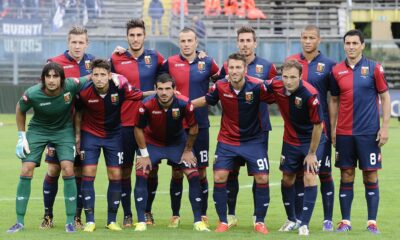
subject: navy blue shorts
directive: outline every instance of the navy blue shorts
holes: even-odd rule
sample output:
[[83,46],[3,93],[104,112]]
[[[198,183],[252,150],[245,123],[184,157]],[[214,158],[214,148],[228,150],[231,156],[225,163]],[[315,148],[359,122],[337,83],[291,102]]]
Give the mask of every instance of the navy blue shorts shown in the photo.
[[124,153],[123,158],[123,162],[122,167],[132,167],[133,165],[135,153],[138,149],[138,148],[135,137],[134,136],[134,127],[131,126],[121,127],[122,144],[123,152]]
[[187,169],[189,168],[185,163],[181,162],[181,158],[186,144],[186,140],[182,142],[177,144],[166,146],[156,146],[151,144],[147,144],[147,148],[152,165],[153,168],[158,167],[158,164],[164,159],[168,160],[168,165],[170,165],[174,168],[183,169]]
[[269,174],[269,163],[265,146],[265,142],[259,143],[243,143],[239,146],[235,146],[222,143],[218,142],[216,150],[214,163],[213,167],[214,171],[219,170],[226,170],[230,171],[234,170],[238,160],[245,160],[247,167],[248,175],[265,174]]
[[332,147],[331,142],[332,141],[328,140],[324,143],[324,149],[323,154],[321,160],[319,160],[319,174],[330,174],[332,171],[332,163],[331,159]]
[[[59,160],[56,153],[55,146],[53,143],[48,143],[50,144],[47,144],[45,155],[45,162],[52,164],[60,164]],[[80,158],[80,155],[76,155],[74,161],[74,166],[76,167],[80,167],[82,166],[82,162]]]
[[[268,157],[268,151],[269,135],[269,131],[265,131],[264,133],[266,134],[264,134],[265,140],[265,146],[267,153],[267,159]],[[236,167],[238,171],[240,167],[245,166],[246,161],[242,158],[238,158],[236,162],[237,166]]]
[[342,169],[346,169],[353,168],[357,167],[357,160],[359,160],[359,169],[366,171],[376,170],[381,169],[382,165],[381,150],[378,146],[379,141],[376,141],[376,135],[361,135],[353,136],[341,135],[337,135],[336,140],[336,145],[335,166]]
[[121,134],[115,134],[112,136],[106,138],[102,138],[87,132],[83,131],[81,133],[81,155],[83,159],[82,166],[93,165],[97,165],[99,158],[101,149],[103,149],[103,152],[107,167],[120,167],[123,163],[123,153],[121,143]]
[[[307,155],[309,150],[310,144],[304,144],[297,146],[284,142],[283,141],[282,148],[280,164],[280,170],[285,173],[289,173],[291,174],[306,171],[307,165],[303,163]],[[319,144],[316,152],[317,160],[322,163],[322,157],[324,152],[324,148],[325,142]]]
[[197,167],[200,168],[205,168],[209,166],[209,128],[200,128],[197,137],[193,146],[193,150],[194,154],[197,159]]

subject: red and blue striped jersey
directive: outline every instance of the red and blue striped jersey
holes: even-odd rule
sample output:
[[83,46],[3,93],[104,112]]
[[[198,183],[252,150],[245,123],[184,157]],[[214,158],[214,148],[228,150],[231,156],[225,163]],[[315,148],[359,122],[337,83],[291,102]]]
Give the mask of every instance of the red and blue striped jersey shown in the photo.
[[336,131],[337,135],[373,135],[377,133],[380,127],[379,104],[379,99],[378,94],[388,91],[388,86],[385,79],[383,67],[377,63],[364,57],[352,68],[351,68],[346,60],[335,66],[332,71],[331,86],[331,92],[332,96],[339,96],[340,102]]
[[[201,97],[207,94],[209,87],[210,77],[218,73],[219,69],[214,59],[207,57],[203,59],[196,58],[193,62],[189,63],[183,56],[179,55],[175,55],[170,57],[164,62],[162,70],[163,72],[167,72],[175,79],[176,83],[176,90],[191,100]],[[209,128],[208,110],[207,106],[200,108],[195,108],[195,116],[200,128]]]
[[66,79],[67,78],[73,77],[77,78],[85,76],[90,74],[91,72],[92,62],[93,62],[95,58],[93,55],[84,53],[82,60],[78,62],[69,55],[67,50],[62,54],[58,56],[51,58],[46,61],[51,62],[55,62],[59,64],[63,67]]
[[[284,121],[284,132],[283,141],[292,145],[299,146],[302,144],[309,144],[311,141],[314,124],[322,123],[323,118],[322,108],[318,96],[317,90],[308,82],[300,80],[298,89],[292,93],[287,92],[287,91],[282,80],[278,78],[274,78],[267,86],[268,92],[273,93],[275,97],[275,101],[278,106]],[[321,138],[321,142],[325,142],[325,138]]]
[[187,98],[181,95],[174,96],[171,106],[167,109],[163,108],[158,101],[157,95],[153,96],[145,99],[138,111],[136,119],[136,126],[140,128],[144,129],[145,138],[147,143],[158,146],[165,146],[177,144],[181,144],[185,140],[184,123],[185,122],[189,128],[197,124],[194,114],[194,108]]
[[140,102],[143,94],[140,90],[136,89],[129,84],[121,75],[119,87],[116,87],[113,81],[109,81],[109,88],[107,94],[102,97],[96,90],[93,82],[91,81],[86,82],[79,94],[79,106],[83,111],[81,130],[88,132],[96,136],[104,138],[111,135],[119,133],[121,122],[120,116],[121,106],[124,101],[136,101]]
[[302,80],[309,82],[313,87],[317,89],[319,97],[320,102],[322,107],[324,121],[324,125],[326,129],[328,138],[330,139],[330,125],[328,103],[328,91],[330,91],[330,86],[329,82],[331,72],[336,63],[332,60],[320,53],[313,59],[309,63],[302,53],[300,53],[288,57],[287,60],[291,59],[296,60],[302,65]]
[[[253,77],[258,78],[264,80],[272,79],[277,75],[277,71],[275,65],[267,60],[261,57],[255,56],[255,58],[252,62],[247,65],[247,75]],[[263,102],[260,105],[260,111],[261,115],[262,127],[264,131],[272,131],[270,120],[268,108],[268,104]],[[224,62],[223,67],[218,74],[220,79],[224,78],[228,73],[228,67],[227,62]]]
[[220,100],[222,108],[221,128],[218,137],[218,141],[230,145],[239,146],[244,142],[249,142],[260,143],[265,140],[262,133],[261,122],[259,111],[259,106],[261,101],[270,102],[272,94],[268,94],[266,87],[261,80],[246,76],[245,79],[245,84],[237,95],[232,86],[226,78],[218,81],[211,87],[209,92],[206,96],[206,100],[208,104],[213,105],[217,104]]
[[[154,90],[154,85],[158,74],[164,59],[162,55],[158,51],[145,49],[142,55],[136,59],[127,51],[123,54],[113,54],[110,60],[112,67],[112,71],[119,74],[124,75],[132,86],[143,91],[149,91]],[[131,101],[125,101],[122,106],[121,116],[122,126],[134,126],[135,122],[135,114],[140,105],[139,102]]]

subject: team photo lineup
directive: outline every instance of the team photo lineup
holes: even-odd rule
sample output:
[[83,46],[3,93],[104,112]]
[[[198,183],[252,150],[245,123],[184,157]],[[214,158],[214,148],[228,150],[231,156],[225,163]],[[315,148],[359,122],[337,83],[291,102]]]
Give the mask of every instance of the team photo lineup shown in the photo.
[[[379,191],[378,171],[382,168],[381,148],[388,142],[391,111],[389,89],[382,65],[362,55],[365,45],[363,32],[356,29],[347,31],[341,38],[346,59],[336,63],[318,50],[321,42],[320,29],[315,25],[306,25],[299,35],[302,52],[287,57],[279,68],[262,56],[256,55],[257,41],[256,30],[246,24],[235,29],[237,52],[232,52],[222,65],[218,66],[212,55],[199,47],[199,37],[195,29],[188,27],[181,28],[177,40],[180,51],[171,56],[162,56],[159,51],[145,48],[146,32],[145,22],[141,19],[131,19],[126,22],[126,47],[116,46],[108,59],[97,58],[86,52],[89,42],[89,33],[84,26],[72,26],[67,34],[67,50],[57,56],[49,56],[41,71],[40,82],[26,90],[16,105],[16,124],[19,132],[15,153],[22,162],[15,200],[16,222],[11,222],[7,233],[24,232],[25,225],[29,225],[27,208],[31,192],[38,190],[31,187],[35,169],[45,160],[46,175],[43,180],[43,218],[39,228],[44,230],[53,228],[55,215],[53,209],[57,195],[64,198],[66,216],[65,229],[66,233],[91,232],[105,225],[109,231],[124,231],[131,227],[136,232],[151,231],[157,220],[152,209],[159,181],[170,182],[168,197],[160,196],[170,204],[171,215],[167,227],[180,232],[182,199],[184,188],[184,178],[187,178],[189,201],[193,216],[193,231],[222,233],[234,231],[238,224],[236,212],[239,189],[239,172],[252,178],[252,208],[248,214],[254,222],[245,226],[258,234],[265,235],[273,231],[297,233],[301,236],[308,236],[317,231],[340,232],[352,231],[351,212],[353,202],[356,168],[360,169],[365,190],[366,212],[367,217],[366,230],[372,234],[379,234],[377,219],[380,196]],[[270,105],[277,105],[284,126],[279,166],[280,173],[270,166],[268,150],[270,134],[274,127],[270,120]],[[105,222],[96,222],[95,209],[96,197],[94,183],[96,178],[106,178],[97,174],[101,151],[104,155],[108,184],[106,195],[107,217]],[[218,106],[222,111],[214,159],[209,159],[210,143],[210,129],[209,106]],[[279,229],[268,229],[268,209],[272,196],[283,206],[285,219]],[[319,193],[323,212],[319,228],[309,227]],[[270,172],[281,176],[280,193],[270,194]],[[169,180],[159,178],[159,168],[171,168]],[[340,209],[341,219],[333,219],[334,205]],[[218,223],[209,221],[209,215],[217,215]],[[331,177],[336,166],[340,178]],[[58,181],[63,182],[63,194],[58,187]],[[117,218],[118,212],[123,216],[121,226]],[[28,117],[28,110],[33,111],[32,119]],[[161,166],[162,159],[168,164]]]

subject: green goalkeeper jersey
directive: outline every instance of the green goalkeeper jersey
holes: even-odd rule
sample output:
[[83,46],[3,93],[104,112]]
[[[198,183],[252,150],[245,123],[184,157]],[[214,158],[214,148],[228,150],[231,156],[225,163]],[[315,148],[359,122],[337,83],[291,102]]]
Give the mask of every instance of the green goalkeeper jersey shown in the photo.
[[28,125],[29,126],[28,131],[31,131],[43,133],[55,133],[58,131],[73,127],[72,117],[73,105],[75,97],[85,83],[89,79],[86,77],[81,78],[66,78],[65,83],[60,95],[56,96],[50,96],[46,95],[43,89],[43,85],[40,83],[33,86],[27,89],[19,101],[21,112],[26,112],[33,107],[34,114]]

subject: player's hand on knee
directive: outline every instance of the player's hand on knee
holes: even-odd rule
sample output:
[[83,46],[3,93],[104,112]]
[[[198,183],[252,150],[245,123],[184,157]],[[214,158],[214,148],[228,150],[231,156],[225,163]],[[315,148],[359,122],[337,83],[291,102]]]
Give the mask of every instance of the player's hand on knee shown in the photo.
[[314,153],[308,153],[304,161],[304,164],[306,164],[306,169],[307,173],[316,174],[318,173],[319,164],[317,160],[316,154]]
[[143,174],[144,173],[148,170],[151,171],[152,169],[152,165],[149,157],[147,156],[148,157],[143,157],[137,158],[136,165],[136,170],[143,170]]
[[21,159],[26,157],[25,153],[26,154],[29,154],[30,152],[29,146],[28,142],[26,138],[26,133],[23,131],[19,131],[18,134],[18,141],[16,147],[16,153],[17,157]]
[[190,150],[185,150],[182,155],[181,161],[188,167],[190,168],[191,167],[196,167],[197,161],[197,160],[192,151]]

